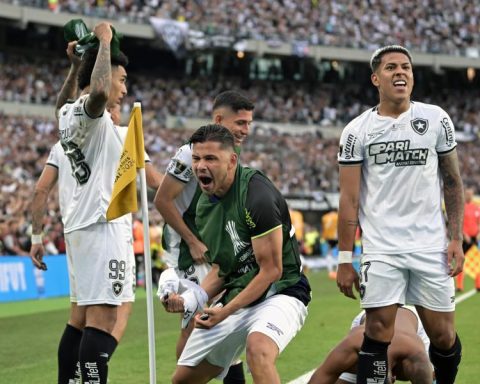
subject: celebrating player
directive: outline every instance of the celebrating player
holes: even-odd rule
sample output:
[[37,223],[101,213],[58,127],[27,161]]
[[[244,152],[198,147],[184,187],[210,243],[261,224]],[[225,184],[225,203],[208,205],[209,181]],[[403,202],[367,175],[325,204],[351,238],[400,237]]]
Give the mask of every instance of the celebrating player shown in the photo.
[[[378,366],[387,367],[387,351],[395,332],[394,324],[398,306],[406,303],[415,305],[431,342],[429,351],[438,384],[454,383],[461,357],[461,344],[454,327],[455,294],[452,277],[462,271],[464,260],[462,249],[463,189],[458,163],[453,123],[447,113],[437,106],[411,101],[410,97],[414,83],[411,54],[404,47],[393,45],[378,49],[371,57],[372,82],[378,89],[380,101],[378,106],[365,112],[348,124],[342,133],[338,158],[340,166],[339,245],[339,261],[337,283],[341,293],[354,299],[353,284],[359,290],[362,306],[366,311],[365,334],[359,357],[357,383],[380,382],[385,379],[387,370],[376,370]],[[363,256],[361,262],[360,281],[352,265],[352,250],[358,220],[363,232]],[[443,192],[448,220],[448,240],[442,213],[441,184],[443,179]]]

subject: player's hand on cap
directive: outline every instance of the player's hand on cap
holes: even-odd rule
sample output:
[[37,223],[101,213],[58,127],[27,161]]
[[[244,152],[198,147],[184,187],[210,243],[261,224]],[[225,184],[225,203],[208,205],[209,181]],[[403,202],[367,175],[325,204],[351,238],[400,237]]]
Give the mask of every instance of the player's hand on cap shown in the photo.
[[353,267],[352,263],[342,263],[338,265],[337,274],[337,285],[340,291],[346,296],[353,299],[357,299],[353,291],[353,285],[358,292],[360,288],[359,283],[359,277],[357,273]]
[[108,44],[111,42],[113,35],[112,29],[111,28],[111,24],[107,22],[101,22],[95,26],[93,32],[100,42],[103,42]]
[[81,62],[81,58],[77,55],[75,53],[75,48],[77,44],[77,41],[72,41],[68,43],[66,52],[72,66],[78,68]]

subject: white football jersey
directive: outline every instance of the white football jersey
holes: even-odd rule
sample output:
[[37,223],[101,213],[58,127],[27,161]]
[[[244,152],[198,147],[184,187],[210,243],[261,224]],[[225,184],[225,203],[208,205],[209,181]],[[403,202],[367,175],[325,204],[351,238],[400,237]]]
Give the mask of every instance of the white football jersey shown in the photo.
[[[186,212],[193,200],[198,184],[197,180],[194,176],[192,166],[192,150],[191,145],[187,143],[180,147],[170,161],[165,172],[186,185],[181,193],[175,198],[175,205],[181,216]],[[180,249],[181,237],[170,225],[166,224],[164,228],[164,245],[165,247],[164,258],[168,266],[174,268],[178,268],[178,261],[180,253]]]
[[385,254],[446,251],[447,242],[446,231],[441,204],[441,178],[437,157],[447,154],[456,147],[453,123],[447,113],[438,106],[416,102],[412,102],[409,109],[397,118],[380,116],[375,108],[366,111],[348,124],[342,133],[338,158],[340,166],[362,166],[359,215],[364,253]]
[[[59,110],[59,127],[62,146],[70,162],[73,179],[65,180],[66,187],[72,190],[72,195],[64,216],[64,232],[68,233],[77,229],[86,227],[94,223],[106,221],[106,213],[111,197],[115,177],[125,137],[120,130],[116,129],[109,113],[105,111],[103,115],[94,119],[88,116],[84,108],[88,95],[83,95],[73,103],[67,103]],[[129,215],[125,215],[113,221],[129,223]],[[60,191],[65,185],[59,185]]]
[[71,163],[65,155],[59,140],[51,149],[48,159],[46,164],[57,168],[58,174],[58,184],[61,188],[59,186],[59,205],[63,223],[65,224],[65,220],[64,218],[67,214],[68,204],[73,195],[73,188],[76,182],[72,175]]

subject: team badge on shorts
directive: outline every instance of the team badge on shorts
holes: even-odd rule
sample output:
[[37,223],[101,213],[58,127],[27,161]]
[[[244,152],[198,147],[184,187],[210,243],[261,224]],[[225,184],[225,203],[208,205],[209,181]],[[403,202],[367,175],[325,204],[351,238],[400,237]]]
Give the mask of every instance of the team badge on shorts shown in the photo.
[[122,293],[123,289],[123,284],[121,282],[117,281],[116,281],[112,283],[112,287],[114,295],[118,297]]
[[421,118],[416,118],[410,121],[412,128],[416,133],[420,135],[424,135],[427,131],[429,126],[428,120]]

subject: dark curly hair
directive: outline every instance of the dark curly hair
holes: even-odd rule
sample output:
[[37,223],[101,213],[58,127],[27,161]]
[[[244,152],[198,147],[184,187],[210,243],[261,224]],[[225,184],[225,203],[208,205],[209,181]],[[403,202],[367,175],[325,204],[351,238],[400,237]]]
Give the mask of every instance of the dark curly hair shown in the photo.
[[[98,53],[98,49],[92,49],[87,51],[83,54],[81,63],[77,77],[78,81],[78,87],[82,90],[86,87],[90,85],[91,77]],[[127,67],[129,61],[127,56],[122,52],[120,51],[118,55],[111,57],[111,66],[120,66]]]

